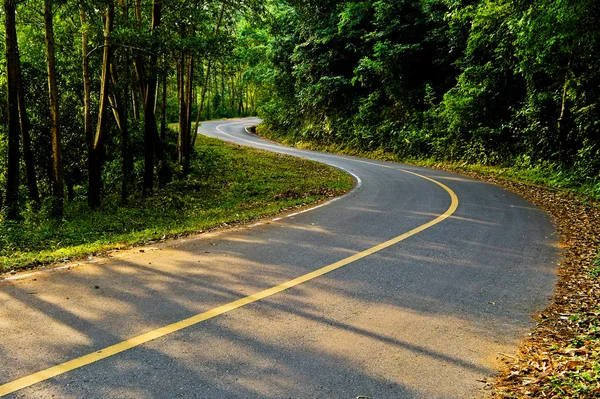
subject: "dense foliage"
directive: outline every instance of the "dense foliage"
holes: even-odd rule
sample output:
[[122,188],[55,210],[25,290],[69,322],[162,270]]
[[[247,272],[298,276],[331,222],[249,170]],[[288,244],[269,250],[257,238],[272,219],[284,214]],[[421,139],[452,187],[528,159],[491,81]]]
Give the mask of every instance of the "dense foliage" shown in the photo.
[[[156,187],[164,187],[174,179],[185,180],[191,171],[198,120],[260,113],[270,134],[322,144],[345,146],[367,151],[387,150],[404,159],[430,159],[548,171],[561,174],[574,185],[586,184],[600,197],[599,69],[600,4],[593,0],[284,0],[258,1],[104,0],[97,2],[74,0],[3,0],[4,37],[0,59],[0,96],[6,100],[0,110],[0,219],[18,220],[36,210],[51,209],[50,216],[62,216],[64,202],[86,196],[89,208],[100,209],[107,194],[120,194],[123,204],[131,197],[151,196]],[[178,121],[178,134],[168,133],[167,124]]]
[[568,175],[574,185],[594,182],[596,195],[600,195],[600,67],[600,3],[593,0],[391,0],[361,1],[351,0],[303,1],[289,0],[277,13],[272,28],[271,56],[273,95],[261,105],[261,113],[270,132],[290,139],[341,145],[367,150],[381,149],[393,152],[404,158],[428,158],[483,164],[552,170]]

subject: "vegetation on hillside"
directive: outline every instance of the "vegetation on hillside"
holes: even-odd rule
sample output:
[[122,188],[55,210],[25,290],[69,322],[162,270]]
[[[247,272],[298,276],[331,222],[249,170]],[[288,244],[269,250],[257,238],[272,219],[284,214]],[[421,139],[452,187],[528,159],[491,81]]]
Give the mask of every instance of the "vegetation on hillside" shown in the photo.
[[387,151],[402,159],[427,159],[534,170],[559,177],[564,186],[588,186],[587,193],[600,198],[599,72],[600,30],[600,3],[592,0],[481,0],[382,0],[374,1],[322,0],[289,1],[279,9],[271,29],[272,95],[259,104],[267,134],[292,141],[301,141],[368,151]]
[[[600,7],[594,0],[379,0],[375,1],[337,0],[206,1],[104,0],[97,2],[66,0],[3,0],[2,15],[5,27],[0,73],[0,95],[7,100],[0,113],[0,220],[20,221],[27,213],[50,208],[48,215],[58,220],[64,215],[65,203],[85,195],[90,209],[99,209],[117,194],[124,205],[132,194],[151,197],[156,189],[177,181],[186,181],[191,171],[198,122],[204,119],[258,114],[265,119],[262,131],[274,137],[358,151],[389,153],[398,159],[456,162],[518,170],[517,174],[545,176],[563,186],[583,187],[585,193],[600,197],[599,89]],[[178,121],[177,135],[169,134],[167,124]]]

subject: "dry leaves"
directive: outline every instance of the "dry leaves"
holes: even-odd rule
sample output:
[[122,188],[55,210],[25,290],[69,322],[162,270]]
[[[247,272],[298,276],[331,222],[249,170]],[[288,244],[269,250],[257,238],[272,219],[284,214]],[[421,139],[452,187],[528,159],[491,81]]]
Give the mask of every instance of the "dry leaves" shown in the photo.
[[600,208],[598,204],[588,202],[570,193],[543,187],[532,186],[481,174],[461,171],[461,173],[500,185],[520,194],[543,209],[553,217],[561,240],[562,256],[559,272],[559,281],[551,304],[539,317],[537,326],[522,344],[517,357],[503,359],[507,367],[492,384],[489,396],[495,398],[585,398],[600,397],[600,265],[598,260],[600,245]]

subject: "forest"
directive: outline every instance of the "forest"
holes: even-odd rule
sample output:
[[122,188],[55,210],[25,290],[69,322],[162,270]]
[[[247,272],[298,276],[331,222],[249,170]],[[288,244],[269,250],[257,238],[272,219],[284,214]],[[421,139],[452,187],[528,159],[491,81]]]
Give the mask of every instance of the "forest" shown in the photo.
[[[4,22],[4,49],[0,72],[0,89],[6,105],[0,109],[0,205],[7,220],[19,220],[28,209],[34,212],[41,209],[51,217],[60,218],[64,213],[64,202],[85,197],[90,209],[100,208],[105,195],[118,194],[123,205],[132,194],[145,197],[174,180],[184,180],[188,177],[199,120],[255,114],[258,87],[252,76],[252,68],[262,61],[259,47],[253,45],[255,33],[243,16],[260,14],[262,7],[259,2],[119,1],[25,1],[5,0],[2,11]],[[168,124],[177,124],[174,130]]]
[[266,134],[293,142],[302,141],[369,151],[389,151],[402,160],[426,159],[513,168],[548,174],[560,179],[564,186],[585,187],[584,192],[597,198],[600,194],[599,73],[600,3],[590,0],[384,0],[373,1],[289,1],[280,8],[272,32],[270,58],[273,80],[272,95],[259,104]]
[[4,27],[0,65],[0,93],[5,105],[0,108],[0,205],[3,221],[17,221],[40,212],[58,220],[65,215],[65,203],[84,200],[88,209],[101,209],[107,198],[118,198],[123,207],[130,198],[148,198],[177,181],[184,181],[203,161],[196,149],[198,124],[207,119],[253,115],[263,118],[263,132],[270,137],[354,148],[364,151],[387,151],[405,160],[430,159],[554,172],[574,186],[586,186],[588,195],[600,196],[599,84],[600,4],[593,0],[352,0],[225,0],[221,1],[145,0],[4,0],[2,15]]

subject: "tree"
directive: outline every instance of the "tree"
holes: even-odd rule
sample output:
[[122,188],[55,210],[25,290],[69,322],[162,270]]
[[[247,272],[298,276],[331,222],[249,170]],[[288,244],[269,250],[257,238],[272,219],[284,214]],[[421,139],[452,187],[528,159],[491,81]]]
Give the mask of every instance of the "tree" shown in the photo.
[[8,219],[17,219],[19,214],[18,205],[20,151],[19,146],[20,135],[19,120],[18,83],[19,56],[17,44],[16,23],[16,6],[14,0],[5,0],[4,5],[6,37],[6,58],[8,105],[8,154],[6,196],[6,203],[7,211],[6,215]]
[[114,19],[114,2],[109,0],[107,5],[105,23],[103,53],[102,71],[100,89],[100,102],[98,114],[98,121],[96,127],[96,133],[90,147],[90,151],[88,155],[90,160],[88,199],[88,203],[91,208],[96,208],[100,206],[100,198],[102,181],[101,180],[102,161],[106,132],[106,126],[107,110],[109,99],[110,70],[112,54],[111,33],[113,29]]
[[53,21],[52,0],[44,0],[45,44],[46,42],[47,68],[50,105],[52,144],[53,172],[53,190],[55,202],[53,208],[53,216],[58,217],[63,216],[64,189],[63,182],[63,171],[61,141],[60,121],[59,98],[57,80],[54,36]]

